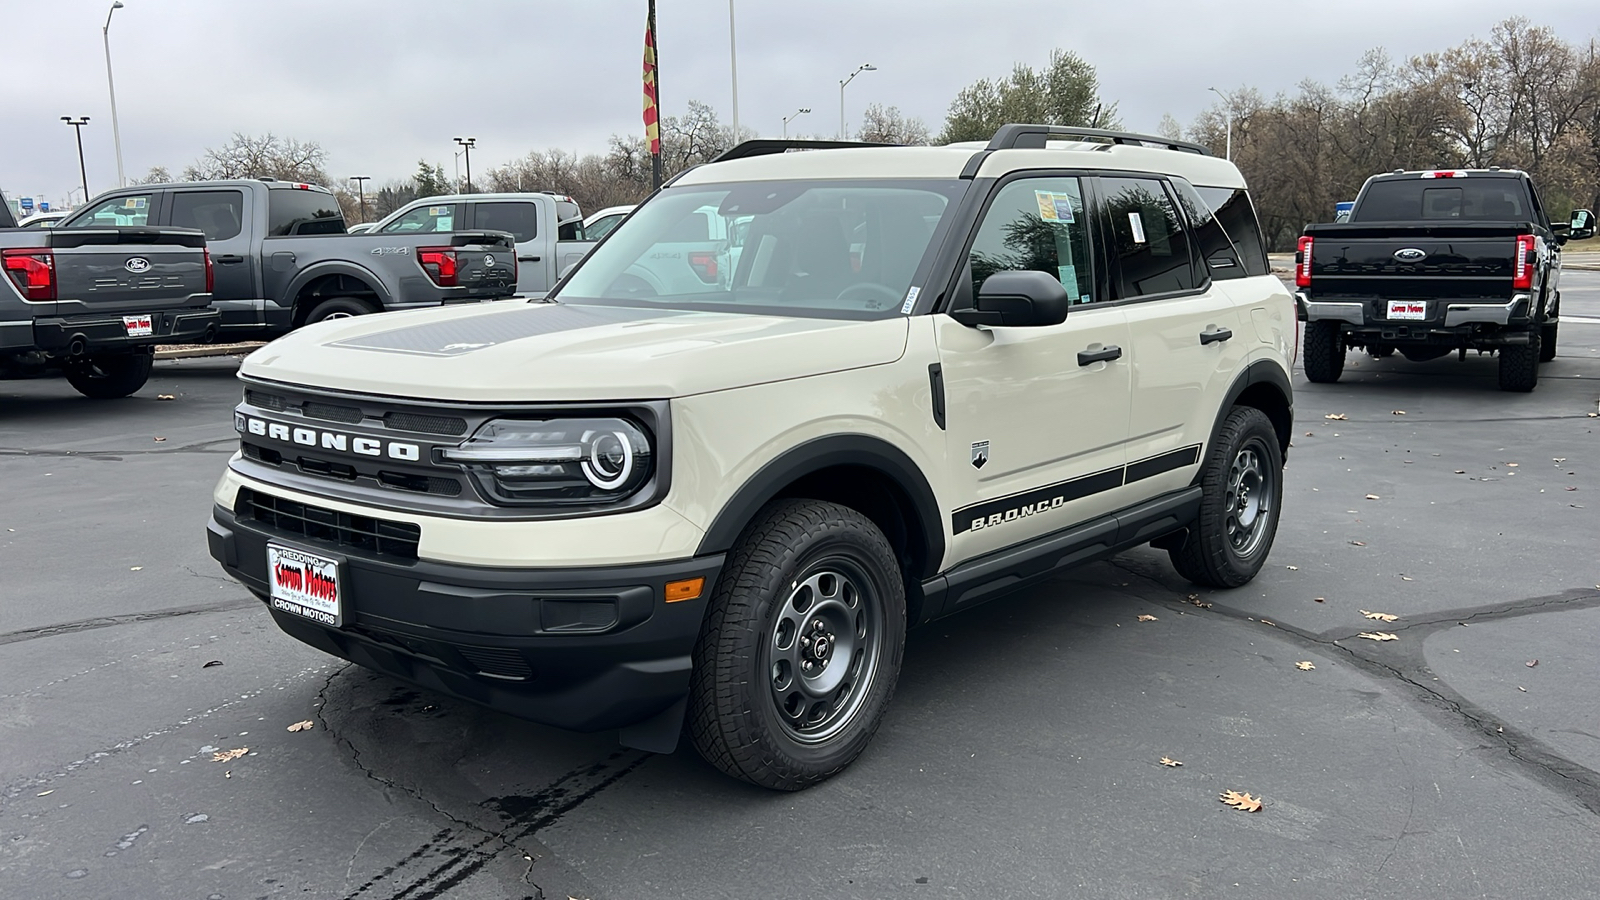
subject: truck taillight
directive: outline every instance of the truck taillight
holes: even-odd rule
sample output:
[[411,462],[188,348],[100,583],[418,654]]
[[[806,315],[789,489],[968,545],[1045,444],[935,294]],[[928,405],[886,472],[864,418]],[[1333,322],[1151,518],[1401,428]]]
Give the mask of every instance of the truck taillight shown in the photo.
[[1313,238],[1309,236],[1303,236],[1299,238],[1296,260],[1296,269],[1295,282],[1298,287],[1309,287],[1311,283],[1312,271],[1312,260]]
[[458,285],[458,265],[456,252],[453,248],[443,247],[432,247],[417,249],[417,258],[422,267],[436,284],[442,287],[454,287]]
[[1515,258],[1513,269],[1513,289],[1525,290],[1532,288],[1536,261],[1536,245],[1535,236],[1531,234],[1517,236]]
[[719,272],[717,258],[714,253],[689,253],[688,258],[689,264],[703,282],[713,284],[717,282]]
[[213,293],[214,285],[214,272],[212,259],[208,249],[203,249],[204,257],[205,287],[206,293]]
[[57,297],[53,255],[50,251],[25,248],[13,248],[0,252],[0,261],[6,274],[13,282],[24,298],[31,301],[55,301]]

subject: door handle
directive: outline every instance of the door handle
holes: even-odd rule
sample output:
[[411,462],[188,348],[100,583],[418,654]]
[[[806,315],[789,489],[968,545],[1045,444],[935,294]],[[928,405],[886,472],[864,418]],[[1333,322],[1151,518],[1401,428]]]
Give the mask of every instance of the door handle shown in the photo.
[[240,255],[235,255],[230,254],[219,256],[215,258],[215,262],[222,264],[233,264],[244,262],[244,257]]
[[537,262],[541,261],[541,256],[520,256],[516,258],[520,262]]
[[1227,341],[1233,336],[1233,332],[1229,329],[1224,327],[1200,333],[1200,343],[1202,346],[1214,343]]
[[1119,346],[1110,345],[1098,350],[1082,350],[1077,355],[1079,367],[1091,365],[1096,362],[1109,361],[1119,359],[1123,352]]

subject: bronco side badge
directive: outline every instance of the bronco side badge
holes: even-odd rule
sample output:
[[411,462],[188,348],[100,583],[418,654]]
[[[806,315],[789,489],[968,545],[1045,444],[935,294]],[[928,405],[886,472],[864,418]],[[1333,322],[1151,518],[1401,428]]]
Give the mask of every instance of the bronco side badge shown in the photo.
[[971,443],[971,463],[974,468],[980,469],[988,462],[990,441],[980,441]]

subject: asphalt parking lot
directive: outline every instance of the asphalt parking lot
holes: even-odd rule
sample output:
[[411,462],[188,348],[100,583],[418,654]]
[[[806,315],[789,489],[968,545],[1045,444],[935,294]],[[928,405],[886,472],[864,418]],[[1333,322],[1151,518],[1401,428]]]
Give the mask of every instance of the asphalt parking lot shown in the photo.
[[[260,606],[208,558],[203,533],[213,482],[232,450],[233,358],[162,361],[147,388],[128,401],[88,402],[59,379],[0,382],[0,898],[701,898],[934,897],[1569,898],[1600,895],[1600,554],[1600,272],[1567,272],[1559,354],[1531,396],[1497,392],[1491,357],[1416,363],[1353,357],[1339,385],[1296,383],[1297,419],[1279,539],[1263,576],[1239,591],[1198,591],[1178,580],[1161,553],[1145,548],[911,633],[898,694],[875,744],[845,774],[800,795],[772,794],[722,777],[685,747],[669,757],[618,750],[611,735],[573,735],[517,721],[350,667],[281,635]],[[1260,813],[1236,812],[1217,801],[1226,789],[1263,799]]]

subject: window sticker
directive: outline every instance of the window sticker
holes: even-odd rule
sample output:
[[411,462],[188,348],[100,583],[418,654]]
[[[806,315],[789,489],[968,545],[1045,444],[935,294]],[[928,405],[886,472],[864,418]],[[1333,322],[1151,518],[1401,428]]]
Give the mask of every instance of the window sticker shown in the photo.
[[907,315],[911,313],[920,294],[920,287],[913,287],[909,289],[904,303],[901,310],[902,315]]
[[123,205],[124,209],[145,209],[147,204],[147,197],[129,197],[124,200]]
[[446,215],[435,218],[434,225],[434,230],[437,232],[453,231],[453,216]]
[[1140,212],[1128,212],[1128,218],[1133,236],[1134,243],[1139,244],[1143,244],[1147,242],[1146,234],[1143,225]]
[[428,215],[434,217],[450,217],[452,212],[451,207],[447,206],[433,206],[428,208]]
[[1042,220],[1053,222],[1071,223],[1075,222],[1072,206],[1072,195],[1065,193],[1035,190],[1036,200]]
[[1071,264],[1058,266],[1058,277],[1064,287],[1068,288],[1069,290],[1076,289],[1078,285],[1077,278],[1076,266]]

